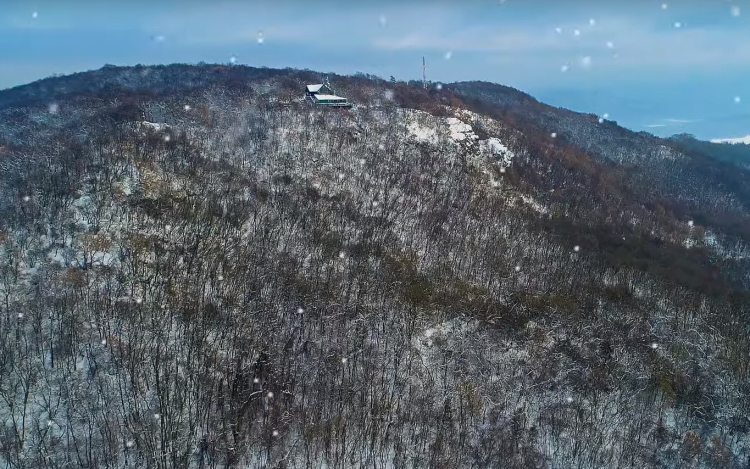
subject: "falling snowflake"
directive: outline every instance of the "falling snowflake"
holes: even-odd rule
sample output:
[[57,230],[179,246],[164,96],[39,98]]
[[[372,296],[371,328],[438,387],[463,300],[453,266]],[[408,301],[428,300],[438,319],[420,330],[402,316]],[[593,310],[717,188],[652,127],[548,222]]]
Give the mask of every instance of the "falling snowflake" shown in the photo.
[[372,203],[373,207],[377,207],[379,205],[378,201],[373,201]]
[[51,420],[47,420],[47,426],[50,427],[55,423]]
[[257,43],[260,45],[264,43],[263,31],[259,31],[257,37]]
[[20,319],[22,319],[24,316],[24,314],[22,313],[18,313],[17,317]]
[[675,22],[674,25],[675,28],[680,28],[682,27],[682,23],[680,22]]
[[580,30],[576,29],[574,31],[574,36],[580,36],[581,32],[580,34]]
[[184,104],[184,109],[185,111],[189,111],[191,110],[191,106],[186,104],[185,106]]
[[304,308],[300,307],[297,309],[297,313],[299,314],[303,314],[305,312]]
[[521,268],[520,266],[515,266],[515,270],[516,272],[520,272]]
[[231,64],[235,64],[237,60],[235,56],[231,56],[230,58],[230,62]]
[[217,278],[218,281],[223,281],[224,279],[223,275],[218,275]]
[[256,378],[253,379],[253,383],[256,384],[258,384],[260,381],[260,379],[256,377]]
[[28,202],[30,199],[30,197],[28,196],[24,196],[23,199],[24,202]]
[[606,46],[611,49],[614,48],[614,43],[611,41],[607,41]]
[[385,15],[381,15],[379,19],[379,22],[381,27],[385,27],[387,24],[387,19]]
[[276,430],[275,429],[272,433],[273,438],[274,437],[278,437],[279,436],[279,432]]
[[153,40],[157,42],[164,42],[165,38],[166,37],[162,35],[158,35],[153,37]]
[[273,392],[268,392],[267,395],[268,398],[271,399],[274,397],[274,396]]
[[652,350],[653,348],[654,350],[659,348],[659,345],[656,343],[652,343],[651,346]]
[[450,60],[452,56],[452,52],[450,51],[449,51],[445,53],[444,57],[446,60]]
[[443,86],[441,83],[437,83],[436,85],[436,89],[438,90],[442,90]]
[[568,71],[569,70],[569,66],[568,64],[564,64],[561,68],[561,72],[563,72],[563,73]]
[[167,142],[169,142],[171,139],[170,135],[165,135],[164,137],[164,141]]
[[106,339],[102,339],[101,341],[101,345],[105,346],[106,344],[107,346],[107,341]]
[[604,118],[602,117],[601,116],[598,120],[598,121],[600,124],[604,123]]
[[138,304],[141,304],[142,303],[142,299],[140,298],[138,298],[134,301]]
[[129,440],[126,442],[126,446],[129,448],[132,448],[134,445],[135,444],[133,440]]
[[345,357],[344,356],[341,360],[342,364],[346,364],[347,362],[347,358]]
[[566,400],[567,404],[568,402],[569,404],[573,402],[573,398],[571,397],[567,397]]
[[589,67],[591,64],[592,60],[590,56],[586,56],[581,59],[581,63],[583,67]]
[[346,255],[345,252],[341,251],[339,254],[339,258],[341,259],[345,258]]
[[589,22],[590,26],[594,26],[596,23],[595,19],[591,18],[590,20],[589,18]]
[[576,245],[576,247],[575,245],[573,249],[575,252],[579,252],[580,250],[580,246]]
[[339,173],[338,178],[339,180],[343,180],[345,176],[343,173]]
[[57,114],[59,108],[58,104],[54,103],[52,103],[48,106],[48,110],[50,114]]
[[740,15],[740,7],[738,6],[733,6],[731,9],[731,15],[735,17],[739,17]]
[[557,137],[557,133],[555,132],[553,132],[549,135],[553,138],[556,138]]
[[501,167],[500,169],[500,173],[504,173],[506,172],[506,168],[505,167]]
[[159,413],[155,413],[154,415],[154,419],[160,419],[160,417],[161,417]]
[[38,15],[38,14],[35,10],[32,14],[32,18],[35,19],[37,19]]
[[668,7],[667,3],[663,3],[661,6],[662,9],[665,10],[668,8]]
[[694,223],[691,219],[689,222],[688,220],[688,225],[689,227],[693,227],[694,225]]
[[562,28],[558,27],[556,29],[555,27],[555,32],[559,34],[561,34],[563,32]]
[[740,103],[741,99],[739,96],[735,96],[734,98],[734,102],[736,103]]

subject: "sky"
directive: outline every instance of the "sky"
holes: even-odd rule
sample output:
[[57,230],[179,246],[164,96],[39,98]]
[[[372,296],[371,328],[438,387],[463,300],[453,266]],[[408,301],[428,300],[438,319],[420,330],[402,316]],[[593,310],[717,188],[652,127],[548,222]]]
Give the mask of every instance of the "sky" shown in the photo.
[[435,82],[482,80],[515,87],[546,103],[578,111],[604,115],[626,127],[665,136],[686,132],[703,139],[740,137],[750,134],[750,0],[677,0],[670,2],[643,0],[452,0],[381,0],[296,0],[199,1],[195,0],[40,0],[36,1],[0,0],[0,90],[50,76],[95,69],[107,64],[122,65],[180,63],[233,63],[255,66],[304,68],[341,74],[366,73],[403,80],[422,78],[422,56],[426,58],[428,79]]

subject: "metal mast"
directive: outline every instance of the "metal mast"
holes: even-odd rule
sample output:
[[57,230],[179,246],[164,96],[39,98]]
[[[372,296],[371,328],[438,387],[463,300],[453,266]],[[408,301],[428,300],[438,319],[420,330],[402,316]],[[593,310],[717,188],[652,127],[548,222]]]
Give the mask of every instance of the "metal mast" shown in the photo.
[[426,89],[427,89],[427,84],[426,67],[426,63],[424,55],[423,57],[423,88]]

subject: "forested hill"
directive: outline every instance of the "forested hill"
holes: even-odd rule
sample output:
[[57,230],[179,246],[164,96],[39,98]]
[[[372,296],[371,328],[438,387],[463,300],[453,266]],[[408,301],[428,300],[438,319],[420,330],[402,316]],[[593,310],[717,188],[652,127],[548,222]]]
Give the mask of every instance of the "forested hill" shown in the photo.
[[0,92],[0,424],[0,468],[240,468],[464,468],[656,467],[743,468],[750,464],[750,170],[721,160],[702,148],[629,131],[608,120],[545,105],[518,90],[480,81],[429,87],[366,76],[328,76],[335,91],[356,104],[351,110],[315,107],[302,99],[305,84],[320,82],[319,72],[208,65],[115,67],[50,79]]
[[750,145],[745,144],[727,143],[717,143],[698,140],[693,135],[687,134],[679,134],[670,137],[670,140],[677,142],[687,148],[692,149],[705,154],[720,161],[731,163],[746,169],[750,169]]

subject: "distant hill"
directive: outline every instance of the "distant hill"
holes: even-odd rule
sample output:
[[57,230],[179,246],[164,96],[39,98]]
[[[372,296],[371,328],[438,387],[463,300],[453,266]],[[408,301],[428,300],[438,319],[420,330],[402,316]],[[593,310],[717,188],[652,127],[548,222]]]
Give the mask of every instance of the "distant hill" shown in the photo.
[[722,143],[739,144],[743,144],[750,145],[750,135],[745,135],[747,136],[735,138],[717,139],[712,139],[711,142],[714,143]]
[[734,164],[747,169],[750,168],[750,143],[750,137],[746,137],[742,139],[732,139],[705,141],[696,139],[692,134],[678,134],[669,137],[669,139],[685,147],[702,152],[706,155],[717,160]]

